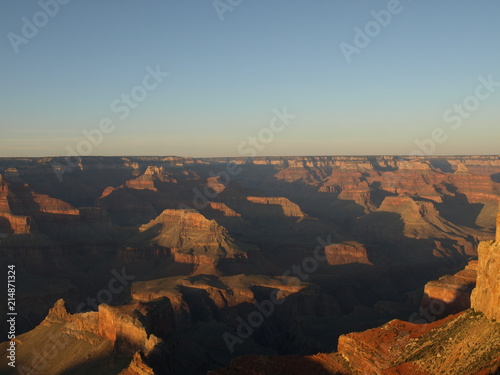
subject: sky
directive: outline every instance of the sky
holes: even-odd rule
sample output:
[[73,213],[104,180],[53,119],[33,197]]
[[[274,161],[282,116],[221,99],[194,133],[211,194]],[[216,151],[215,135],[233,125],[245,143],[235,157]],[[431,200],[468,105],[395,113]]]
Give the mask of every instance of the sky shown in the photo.
[[167,155],[208,157],[319,155],[500,154],[500,44],[499,0],[425,0],[204,0],[39,0],[2,1],[0,9],[0,157],[88,155]]

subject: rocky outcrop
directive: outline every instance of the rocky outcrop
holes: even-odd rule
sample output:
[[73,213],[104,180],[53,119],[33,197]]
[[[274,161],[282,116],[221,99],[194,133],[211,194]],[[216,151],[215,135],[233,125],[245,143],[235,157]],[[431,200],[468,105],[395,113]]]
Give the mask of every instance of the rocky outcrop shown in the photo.
[[[277,206],[282,210],[282,214],[287,217],[296,217],[301,218],[306,216],[301,210],[299,206],[286,198],[280,197],[255,197],[251,196],[246,198],[249,202],[261,205],[266,205]],[[265,210],[261,214],[265,214]]]
[[500,273],[500,243],[496,242],[483,242],[478,246],[479,258],[477,284],[477,288],[473,291],[471,299],[473,309],[484,314],[488,318],[495,321],[500,322],[500,281],[499,277]]
[[1,174],[0,175],[0,212],[5,212],[7,213],[11,212],[10,209],[9,200],[8,202],[9,187],[6,182],[3,178]]
[[12,212],[11,205],[9,201],[9,196],[11,195],[9,186],[0,174],[0,230],[6,234],[26,234],[30,233],[31,224],[31,220],[29,216],[14,215]]
[[59,215],[63,215],[66,217],[72,217],[76,219],[79,215],[79,210],[73,207],[69,204],[61,200],[50,197],[47,195],[32,193],[33,200],[35,204],[39,207],[39,212],[41,215],[46,214],[52,214],[52,216]]
[[[144,322],[147,318],[146,306],[139,303],[130,305],[117,307],[113,307],[106,305],[99,305],[99,321],[98,332],[100,336],[111,342],[114,346],[116,351],[121,354],[131,356],[138,351],[148,354],[152,351],[154,347],[160,343],[160,339],[149,332],[144,325]],[[158,331],[161,327],[153,327]],[[164,318],[168,318],[167,313]],[[160,322],[159,318],[156,322]]]
[[364,245],[353,241],[336,244],[329,245],[325,247],[325,254],[329,265],[342,265],[355,263],[364,264],[372,264],[369,260],[367,251]]
[[415,238],[443,237],[442,233],[462,233],[460,228],[444,219],[436,208],[433,202],[415,199],[406,194],[398,196],[389,196],[385,198],[377,212],[388,212],[398,214],[403,225],[403,232],[405,236]]
[[500,332],[498,325],[489,321],[485,318],[469,310],[461,315],[452,315],[448,318],[427,324],[414,324],[395,320],[381,327],[363,332],[344,335],[339,340],[339,352],[348,363],[353,374],[417,374],[426,375],[449,374],[493,374],[496,368],[500,368]]
[[39,194],[33,191],[28,184],[21,184],[8,182],[0,177],[0,231],[5,232],[6,228],[8,234],[21,235],[29,234],[44,227],[56,225],[60,223],[74,223],[78,221],[80,217],[80,211],[64,201],[43,194]]
[[205,275],[197,275],[181,279],[174,277],[134,283],[132,289],[132,298],[143,302],[152,301],[166,297],[171,301],[178,324],[187,325],[194,323],[198,320],[216,319],[220,321],[229,321],[234,314],[230,309],[235,309],[239,306],[252,305],[267,291],[267,299],[274,289],[282,298],[304,290],[307,286],[294,277],[276,277],[249,275],[240,275],[220,277]]
[[[361,217],[354,222],[357,235],[365,241],[386,242],[392,243],[393,247],[411,247],[417,245],[417,240],[432,239],[433,245],[430,251],[423,252],[419,249],[412,250],[412,256],[408,257],[402,252],[394,252],[392,258],[406,258],[405,262],[431,262],[441,260],[448,262],[462,263],[468,259],[477,256],[477,241],[492,236],[477,229],[458,224],[452,221],[454,216],[444,215],[439,211],[434,202],[403,194],[402,196],[387,196],[376,211]],[[403,241],[409,245],[402,245]],[[373,259],[377,260],[377,253]]]
[[129,366],[117,375],[155,375],[153,369],[147,365],[144,361],[143,355],[138,351],[134,356]]
[[496,224],[497,231],[496,229],[496,242],[499,243],[500,243],[500,209],[497,215]]
[[139,234],[131,240],[131,247],[158,246],[169,249],[176,263],[196,264],[194,273],[217,274],[216,266],[221,259],[231,260],[247,259],[246,249],[251,249],[251,246],[240,245],[235,242],[226,229],[214,220],[210,220],[195,210],[169,210],[164,211],[155,219],[139,227]]
[[174,183],[178,182],[162,167],[154,166],[149,165],[146,169],[144,173],[140,176],[134,179],[126,181],[125,184],[120,186],[119,188],[128,188],[138,190],[145,190],[158,191],[155,182],[162,182],[167,183],[171,182]]
[[44,320],[45,324],[49,324],[53,323],[57,321],[66,321],[70,320],[71,315],[68,312],[66,308],[64,300],[60,299],[54,305],[49,311],[48,315],[47,316]]
[[[71,314],[66,309],[64,300],[57,301],[43,322],[35,329],[18,337],[17,354],[22,373],[65,374],[80,368],[81,373],[99,373],[99,364],[109,373],[128,375],[151,375],[155,373],[149,364],[151,356],[165,357],[166,353],[162,353],[162,340],[159,336],[166,338],[175,331],[172,308],[168,300],[162,299],[154,302],[144,303],[133,301],[125,306],[113,307],[100,304],[98,312]],[[123,370],[123,359],[130,358],[130,364]],[[0,372],[9,373],[1,363]],[[3,351],[6,343],[0,345]]]
[[210,207],[214,210],[219,212],[222,216],[229,217],[241,217],[241,214],[238,213],[229,207],[224,203],[220,202],[210,202]]
[[3,217],[4,221],[4,225],[8,231],[10,231],[14,234],[29,234],[31,231],[31,218],[27,216],[12,215],[12,214],[5,212],[0,212],[0,221]]
[[68,333],[82,332],[86,331],[97,335],[111,342],[116,352],[122,355],[132,356],[138,351],[147,354],[162,341],[157,337],[166,338],[175,331],[175,324],[173,320],[173,310],[170,301],[165,298],[161,298],[149,303],[133,301],[126,305],[116,307],[103,304],[99,305],[98,312],[71,314],[67,311],[64,300],[58,300],[42,323],[43,327],[61,323],[65,325],[64,331]]
[[438,280],[432,281],[426,284],[424,288],[424,296],[421,308],[432,312],[436,319],[440,319],[448,315],[457,313],[467,309],[471,306],[471,294],[476,285],[478,261],[471,261],[464,270],[460,271],[454,275],[447,275],[442,277]]
[[111,194],[118,189],[112,186],[107,186],[103,191],[99,199],[105,198]]
[[67,203],[59,199],[54,198],[44,194],[39,194],[33,191],[28,184],[23,184],[9,183],[0,178],[0,212],[31,216],[37,219],[47,219],[59,216],[72,217],[78,217],[80,211]]
[[385,370],[393,366],[401,355],[407,345],[414,339],[433,329],[441,326],[446,322],[442,321],[438,323],[423,325],[421,326],[401,321],[394,320],[382,327],[358,333],[353,333],[341,336],[339,339],[338,351],[348,363],[353,373],[368,374],[383,374]]
[[207,186],[211,189],[216,193],[219,194],[223,192],[226,188],[226,186],[222,183],[220,182],[218,177],[209,177],[207,180]]
[[154,183],[154,179],[152,175],[151,175],[146,174],[141,176],[136,179],[127,181],[125,184],[126,187],[131,189],[142,190],[146,190],[157,191],[157,188],[156,188]]

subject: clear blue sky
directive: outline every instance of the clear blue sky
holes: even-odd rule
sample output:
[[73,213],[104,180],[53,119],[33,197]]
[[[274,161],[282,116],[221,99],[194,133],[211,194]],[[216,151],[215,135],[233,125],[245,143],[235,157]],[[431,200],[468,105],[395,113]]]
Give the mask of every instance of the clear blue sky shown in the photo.
[[[0,156],[49,156],[66,155],[68,146],[75,148],[84,138],[82,131],[97,128],[102,118],[111,118],[116,129],[90,150],[92,155],[239,156],[238,145],[270,124],[274,109],[286,108],[297,117],[258,152],[265,155],[408,154],[416,149],[415,141],[430,137],[434,128],[442,128],[448,140],[436,146],[435,154],[500,154],[500,87],[479,103],[479,108],[464,119],[457,130],[442,115],[476,91],[479,76],[490,76],[500,83],[500,2],[496,0],[400,0],[402,11],[392,16],[390,23],[348,64],[339,45],[344,42],[354,45],[355,27],[363,28],[374,18],[369,12],[387,9],[388,1],[368,0],[244,0],[220,19],[211,1],[165,0],[71,0],[25,44],[20,44],[17,55],[8,36],[12,32],[22,37],[23,17],[31,21],[41,8],[35,0],[2,1],[0,8],[0,135]],[[142,83],[147,66],[157,67],[171,74],[122,120],[110,108],[110,104]]]

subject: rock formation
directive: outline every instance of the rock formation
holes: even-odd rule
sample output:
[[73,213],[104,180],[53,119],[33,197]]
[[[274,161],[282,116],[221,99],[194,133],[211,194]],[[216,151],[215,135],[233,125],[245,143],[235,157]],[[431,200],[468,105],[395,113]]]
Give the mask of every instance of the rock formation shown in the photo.
[[433,310],[435,317],[439,319],[451,314],[458,313],[471,307],[471,294],[476,285],[478,261],[471,261],[464,270],[460,271],[454,275],[447,275],[443,276],[438,280],[432,281],[426,284],[424,288],[424,297],[421,308],[425,310]]
[[[155,219],[139,228],[140,233],[136,238],[132,239],[132,243],[139,243],[143,246],[148,244],[169,248],[176,262],[195,264],[201,267],[197,272],[212,273],[219,259],[237,259],[247,257],[246,252],[239,247],[230,236],[226,229],[213,220],[209,220],[197,211],[191,210],[165,210]],[[205,264],[210,268],[204,267]]]
[[[246,198],[248,201],[256,204],[265,205],[277,206],[282,210],[282,214],[287,217],[298,217],[300,218],[306,215],[301,211],[300,207],[292,202],[285,198],[280,197],[276,198],[272,197],[273,198],[265,197],[254,197],[250,196]],[[266,216],[266,212],[263,211],[259,214]]]
[[[164,373],[165,368],[159,368],[156,372],[146,363],[160,352],[163,341],[154,334],[166,337],[174,331],[171,306],[167,300],[163,300],[146,304],[133,301],[127,305],[116,307],[101,305],[98,312],[75,314],[68,313],[63,300],[59,300],[50,311],[44,321],[36,329],[17,338],[17,355],[20,366],[18,366],[20,374],[38,373],[45,374],[65,374],[75,371],[75,367],[84,366],[88,373],[101,373],[103,367],[109,373],[128,375],[152,375],[160,372]],[[2,373],[9,374],[16,370],[1,366]],[[7,343],[0,345],[3,350]]]
[[[497,241],[500,239],[500,225],[497,229],[496,242],[482,242],[479,246],[478,252],[479,254],[479,260],[477,282],[477,286],[472,295],[472,308],[476,311],[480,312],[490,319],[495,321],[500,322],[500,242]],[[498,217],[500,219],[500,212]]]
[[342,265],[355,263],[364,264],[372,264],[369,260],[368,254],[366,249],[364,245],[359,243],[353,242],[344,242],[340,244],[333,244],[325,247],[325,255],[326,255],[328,264],[333,265]]
[[[442,233],[449,233],[462,234],[462,229],[442,218],[433,201],[424,201],[417,198],[412,198],[406,193],[397,197],[391,196],[386,197],[377,211],[378,213],[385,212],[397,214],[401,223],[402,234],[408,237],[416,238],[443,237]],[[371,225],[376,225],[381,223],[374,223]],[[367,215],[367,220],[371,215]]]
[[138,351],[134,356],[129,366],[117,375],[156,375],[152,368],[147,365],[144,361],[143,355]]
[[500,243],[500,209],[497,215],[496,224],[497,231],[496,229],[496,242],[499,243]]
[[226,203],[218,202],[210,202],[210,207],[214,210],[219,211],[223,216],[228,217],[241,217],[241,214],[240,214],[236,212],[225,204]]

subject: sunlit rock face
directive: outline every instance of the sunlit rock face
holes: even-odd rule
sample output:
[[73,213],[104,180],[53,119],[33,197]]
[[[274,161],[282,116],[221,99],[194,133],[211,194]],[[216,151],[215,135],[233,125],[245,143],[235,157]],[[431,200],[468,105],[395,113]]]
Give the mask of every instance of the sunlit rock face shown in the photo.
[[442,318],[448,315],[460,312],[469,308],[471,304],[471,294],[476,285],[478,262],[474,260],[469,262],[466,268],[453,275],[446,275],[437,280],[431,281],[424,286],[424,296],[421,307],[429,311],[433,311],[436,318]]
[[[500,323],[500,236],[500,224],[497,229],[496,242],[481,242],[478,249],[479,257],[478,273],[477,282],[477,286],[472,295],[472,307],[477,311],[481,312],[490,319]],[[499,224],[500,214],[497,218],[497,225]]]

